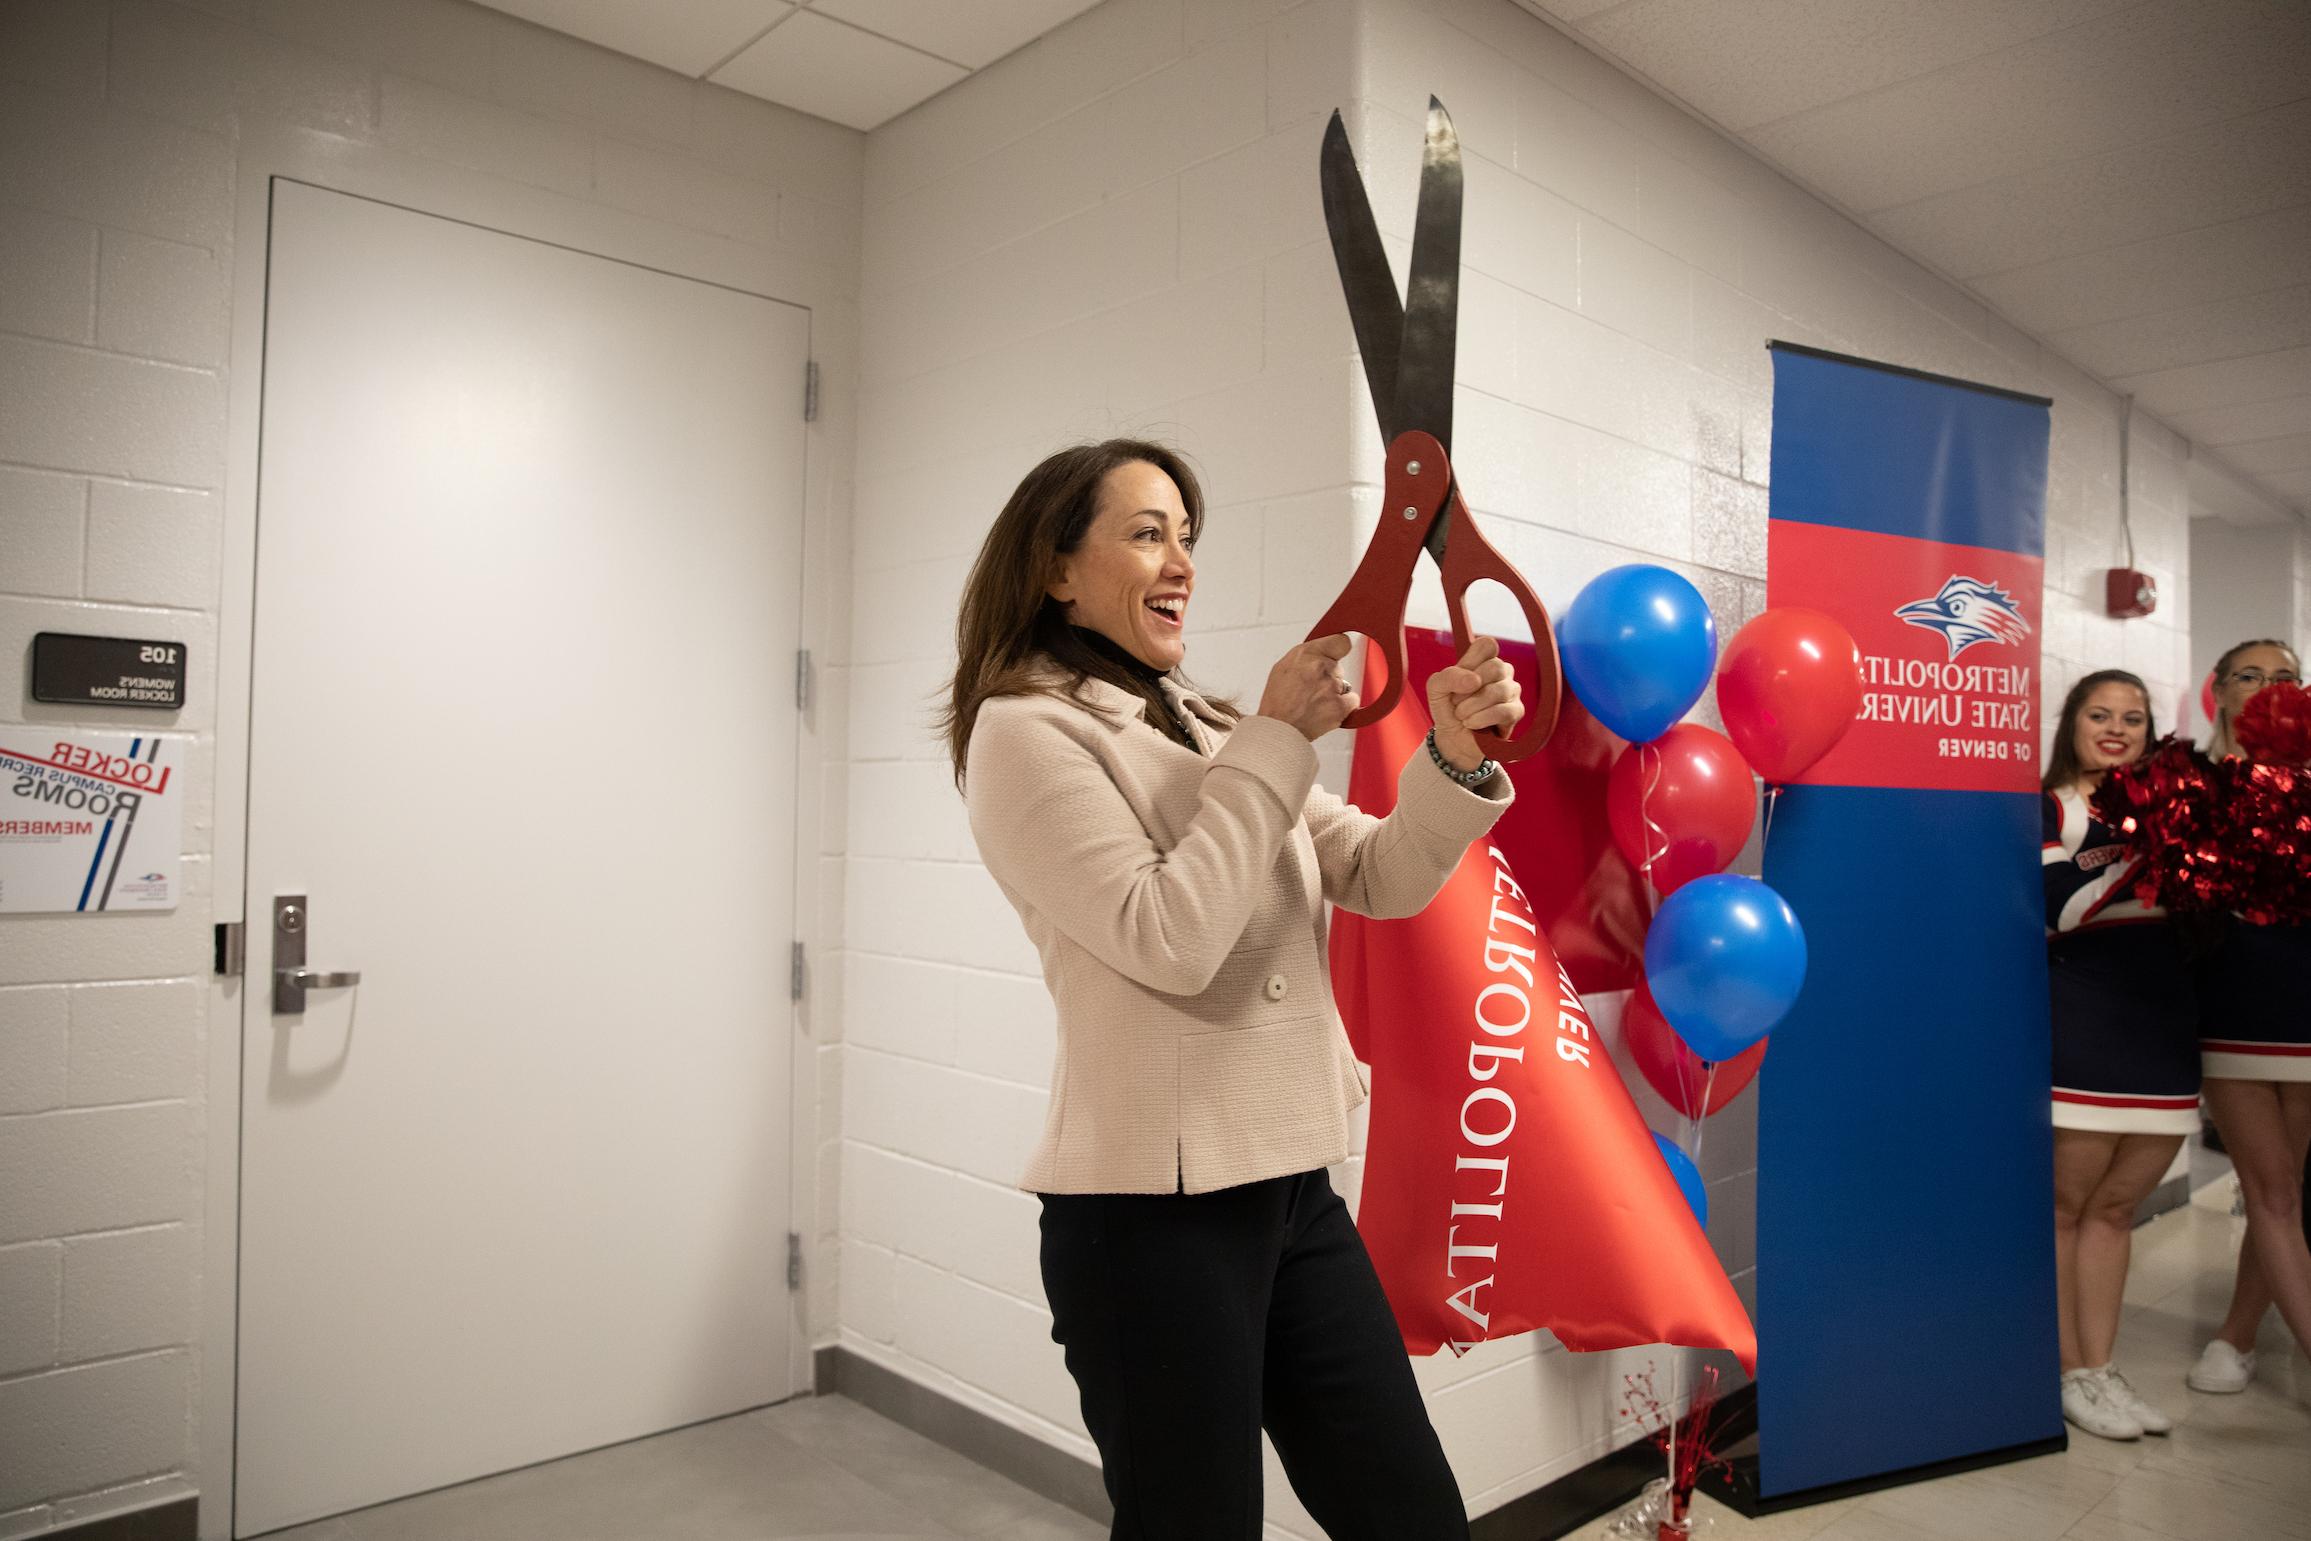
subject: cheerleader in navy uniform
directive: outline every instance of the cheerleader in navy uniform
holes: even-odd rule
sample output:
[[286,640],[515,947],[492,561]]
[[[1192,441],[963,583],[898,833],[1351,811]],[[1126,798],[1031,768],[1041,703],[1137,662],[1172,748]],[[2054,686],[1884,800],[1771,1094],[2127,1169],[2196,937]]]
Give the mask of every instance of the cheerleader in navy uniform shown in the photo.
[[2107,770],[2140,757],[2154,732],[2148,692],[2135,675],[2115,670],[2092,673],[2074,685],[2062,707],[2044,781],[2043,852],[2052,1024],[2057,1273],[2063,1413],[2072,1424],[2102,1437],[2129,1440],[2170,1431],[2171,1421],[2139,1396],[2112,1363],[2137,1207],[2160,1182],[2197,1120],[2200,1074],[2193,991],[2184,960],[2162,913],[2139,904],[2131,890],[2139,859],[2088,811],[2088,800]]
[[[2274,1302],[2300,1347],[2311,1346],[2311,1253],[2303,1225],[2303,1189],[2307,1150],[2311,1150],[2311,925],[2256,925],[2235,918],[2221,944],[2199,969],[2202,1061],[2208,1105],[2237,1174],[2248,1222],[2230,1309],[2222,1326],[2186,1378],[2193,1390],[2239,1392],[2254,1378],[2254,1347],[2262,1319]],[[2240,754],[2231,726],[2252,696],[2269,683],[2300,681],[2300,660],[2291,648],[2274,640],[2242,643],[2223,655],[2214,669],[2218,712],[2208,754],[2217,759]]]

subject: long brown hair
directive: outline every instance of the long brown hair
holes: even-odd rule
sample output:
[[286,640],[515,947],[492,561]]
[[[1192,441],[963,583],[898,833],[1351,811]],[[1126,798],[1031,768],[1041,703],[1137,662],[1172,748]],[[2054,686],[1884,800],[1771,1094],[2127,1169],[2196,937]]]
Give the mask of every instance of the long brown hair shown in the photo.
[[[2293,646],[2277,640],[2265,638],[2245,641],[2235,645],[2220,656],[2212,672],[2212,683],[2218,691],[2231,671],[2231,666],[2240,654],[2256,647],[2272,647],[2286,653],[2300,672],[2300,658]],[[2214,728],[2208,744],[2208,754],[2216,760],[2237,753],[2238,747],[2234,738],[2227,707],[2217,706]]]
[[[958,788],[964,781],[969,741],[981,706],[992,697],[1014,694],[1076,692],[1086,678],[1098,678],[1146,696],[1146,684],[1086,642],[1048,591],[1066,556],[1076,550],[1092,522],[1102,482],[1111,470],[1143,461],[1169,476],[1181,495],[1191,543],[1201,530],[1205,510],[1200,485],[1184,459],[1170,448],[1144,440],[1118,438],[1066,448],[1043,460],[1021,481],[990,529],[966,582],[957,617],[957,666],[947,701],[937,720],[947,742]],[[1232,703],[1208,697],[1207,701],[1231,717],[1240,715]]]
[[2145,719],[2145,750],[2157,740],[2157,729],[2150,693],[2141,678],[2125,670],[2107,669],[2088,674],[2075,683],[2064,700],[2042,782],[2042,791],[2054,792],[2075,782],[2081,771],[2075,740],[2076,719],[2094,690],[2104,684],[2120,684],[2133,688],[2142,696]]

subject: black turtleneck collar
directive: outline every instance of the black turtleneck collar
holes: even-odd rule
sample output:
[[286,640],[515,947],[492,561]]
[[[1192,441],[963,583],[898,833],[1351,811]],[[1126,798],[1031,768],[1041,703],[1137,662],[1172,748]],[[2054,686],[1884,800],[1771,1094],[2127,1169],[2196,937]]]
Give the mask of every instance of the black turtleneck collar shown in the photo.
[[1095,653],[1124,670],[1154,691],[1158,681],[1166,677],[1168,671],[1153,668],[1101,632],[1078,626],[1073,628],[1078,638]]
[[1201,751],[1192,732],[1161,686],[1168,672],[1153,668],[1099,631],[1074,625],[1073,634],[1094,657],[1113,671],[1111,682],[1131,690],[1148,704],[1145,721],[1169,738],[1190,750]]

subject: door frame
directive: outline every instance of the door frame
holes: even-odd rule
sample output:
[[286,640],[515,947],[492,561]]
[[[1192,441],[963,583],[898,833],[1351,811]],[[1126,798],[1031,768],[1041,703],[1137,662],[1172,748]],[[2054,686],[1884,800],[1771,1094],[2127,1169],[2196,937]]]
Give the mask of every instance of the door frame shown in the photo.
[[[721,286],[805,310],[809,356],[819,362],[826,342],[851,350],[850,328],[821,329],[822,316],[855,306],[844,276],[790,256],[373,144],[350,142],[315,131],[249,125],[237,156],[222,534],[222,581],[217,617],[211,904],[214,921],[249,921],[246,881],[258,480],[272,191],[278,178]],[[227,1541],[234,1534],[244,993],[249,981],[210,974],[208,981],[202,1234],[194,1466],[200,1541]],[[849,441],[852,401],[821,389],[817,419],[805,425],[801,571],[798,576],[802,644],[820,661],[836,657],[849,612],[837,531],[848,522],[836,492],[847,484],[837,458]],[[810,999],[790,1009],[789,1223],[803,1238],[805,1289],[789,1294],[788,1396],[811,1388],[819,1234],[820,1058]],[[818,959],[831,953],[822,883],[825,766],[842,728],[822,679],[800,717],[797,743],[793,910],[798,936]]]

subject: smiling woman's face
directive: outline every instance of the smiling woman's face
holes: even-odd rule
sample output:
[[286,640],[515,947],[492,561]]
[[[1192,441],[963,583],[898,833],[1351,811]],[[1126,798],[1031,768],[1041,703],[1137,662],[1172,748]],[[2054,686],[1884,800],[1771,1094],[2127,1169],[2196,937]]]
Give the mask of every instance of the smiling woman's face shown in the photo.
[[2142,754],[2147,738],[2149,717],[2148,704],[2142,692],[2127,684],[2114,681],[2097,686],[2080,707],[2076,720],[2074,747],[2081,772],[2090,775],[2132,762]]
[[1185,658],[1184,619],[1194,577],[1189,519],[1176,484],[1162,470],[1143,461],[1130,461],[1108,472],[1101,482],[1092,519],[1076,550],[1063,558],[1059,578],[1048,588],[1051,597],[1066,606],[1072,624],[1099,632],[1149,666],[1168,672]]

